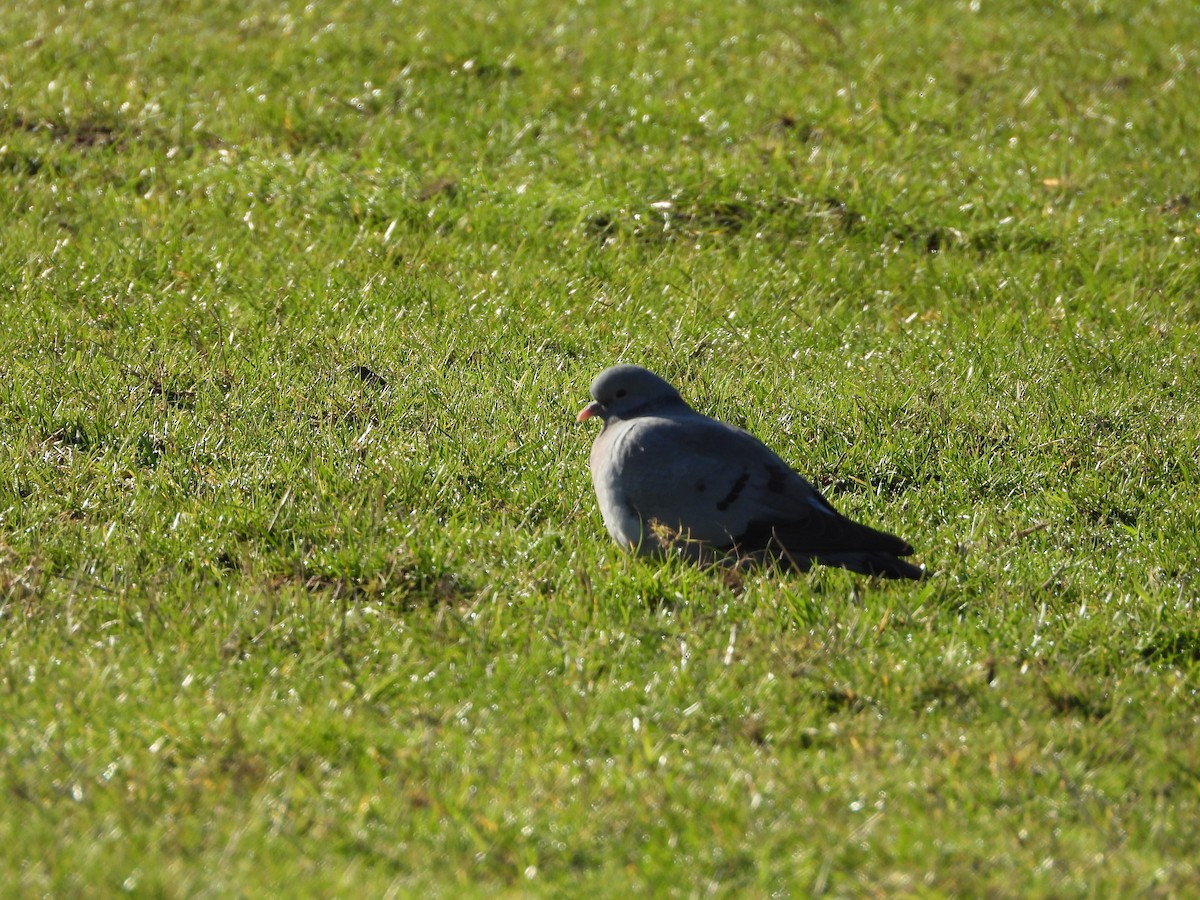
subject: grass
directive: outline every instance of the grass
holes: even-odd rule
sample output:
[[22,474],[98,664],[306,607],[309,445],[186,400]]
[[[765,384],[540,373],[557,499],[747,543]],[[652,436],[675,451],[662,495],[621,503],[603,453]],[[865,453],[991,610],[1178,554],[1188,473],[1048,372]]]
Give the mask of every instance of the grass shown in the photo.
[[[1200,32],[1172,3],[660,4],[407,4],[185,3],[16,4],[0,33],[0,759],[0,882],[15,895],[609,895],[1188,895],[1200,888],[1197,585],[1200,509],[1197,117]],[[760,434],[850,514],[906,537],[936,577],[922,584],[883,584],[835,570],[730,577],[627,558],[604,535],[586,471],[592,429],[572,422],[592,375],[617,360],[642,362],[671,378],[698,407]]]

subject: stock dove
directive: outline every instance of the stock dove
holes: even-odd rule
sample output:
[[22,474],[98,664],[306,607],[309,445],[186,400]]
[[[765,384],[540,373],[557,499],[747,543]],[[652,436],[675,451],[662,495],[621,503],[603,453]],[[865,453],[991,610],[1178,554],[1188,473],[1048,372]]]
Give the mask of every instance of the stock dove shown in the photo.
[[618,365],[601,372],[589,387],[593,401],[576,415],[580,423],[598,415],[604,424],[592,447],[589,464],[605,528],[620,546],[648,556],[670,549],[698,561],[773,559],[804,572],[815,562],[888,578],[922,578],[925,570],[901,559],[914,551],[904,540],[855,522],[838,513],[821,493],[753,435],[692,410],[670,383],[638,365]]

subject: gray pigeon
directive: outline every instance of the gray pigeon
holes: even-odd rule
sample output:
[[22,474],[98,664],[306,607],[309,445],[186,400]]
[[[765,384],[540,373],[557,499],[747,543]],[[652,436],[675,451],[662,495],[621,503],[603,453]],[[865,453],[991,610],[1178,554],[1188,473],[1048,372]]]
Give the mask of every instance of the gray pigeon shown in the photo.
[[577,414],[580,422],[599,415],[605,423],[590,452],[591,473],[605,527],[620,546],[648,555],[670,550],[699,561],[774,559],[804,572],[815,562],[888,578],[922,578],[925,570],[901,559],[914,551],[904,540],[855,522],[838,513],[821,493],[753,435],[692,410],[670,383],[638,365],[616,365],[597,375],[589,390],[594,400]]

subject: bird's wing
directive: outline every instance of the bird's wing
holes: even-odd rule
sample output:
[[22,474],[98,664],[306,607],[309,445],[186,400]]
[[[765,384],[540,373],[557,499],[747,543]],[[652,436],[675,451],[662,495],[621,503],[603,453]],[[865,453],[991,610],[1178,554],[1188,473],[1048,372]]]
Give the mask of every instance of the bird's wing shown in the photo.
[[615,499],[646,522],[657,521],[692,538],[719,547],[737,546],[749,552],[767,549],[768,543],[805,557],[831,553],[877,550],[901,554],[912,551],[902,540],[853,522],[836,512],[826,499],[777,455],[751,434],[692,411],[679,415],[639,418],[622,424],[605,448]]

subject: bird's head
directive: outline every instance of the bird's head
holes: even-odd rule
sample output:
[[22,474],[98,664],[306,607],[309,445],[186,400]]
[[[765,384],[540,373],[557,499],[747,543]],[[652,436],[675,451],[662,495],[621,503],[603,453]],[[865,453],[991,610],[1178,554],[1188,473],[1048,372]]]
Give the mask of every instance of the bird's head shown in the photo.
[[600,373],[591,383],[590,390],[593,402],[584,407],[577,415],[577,421],[582,422],[599,415],[603,420],[634,418],[651,411],[678,404],[684,405],[679,393],[671,384],[659,376],[640,366],[624,364],[611,367]]

